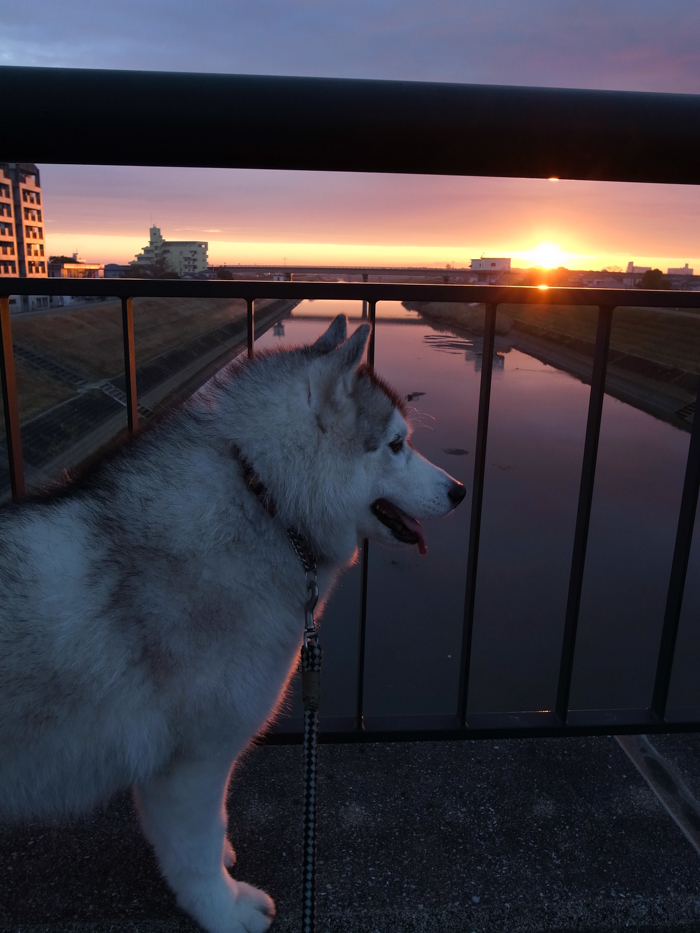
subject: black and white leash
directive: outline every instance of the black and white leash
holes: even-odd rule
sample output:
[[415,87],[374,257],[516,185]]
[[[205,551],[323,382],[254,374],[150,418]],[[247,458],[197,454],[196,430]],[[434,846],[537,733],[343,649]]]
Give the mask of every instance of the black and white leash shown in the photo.
[[[291,527],[286,527],[286,534],[306,574],[305,625],[301,652],[302,694],[304,713],[303,759],[304,763],[304,810],[302,864],[302,933],[314,933],[316,897],[315,892],[316,847],[315,835],[316,823],[316,763],[318,720],[318,710],[320,698],[320,675],[322,654],[315,625],[314,612],[318,601],[317,558],[305,537]],[[241,464],[246,484],[273,518],[276,513],[276,507],[256,473],[235,447],[234,454]]]
[[303,758],[304,762],[304,813],[302,863],[302,933],[314,933],[315,926],[316,812],[316,783],[318,712],[320,697],[320,675],[322,655],[314,620],[314,613],[319,593],[318,589],[316,559],[308,544],[297,532],[288,528],[287,534],[306,572],[306,583],[305,626],[301,651],[302,695],[304,714]]

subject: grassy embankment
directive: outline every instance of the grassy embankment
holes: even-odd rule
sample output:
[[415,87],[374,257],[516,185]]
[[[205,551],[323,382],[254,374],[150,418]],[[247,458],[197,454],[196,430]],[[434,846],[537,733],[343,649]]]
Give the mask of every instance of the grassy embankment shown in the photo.
[[[117,375],[124,369],[121,302],[113,300],[80,305],[73,310],[13,320],[13,337],[16,342],[28,344],[78,366],[96,381]],[[134,324],[137,367],[159,355],[217,327],[235,320],[245,321],[246,305],[243,300],[197,299],[135,298],[134,303]],[[27,420],[75,394],[69,387],[37,373],[17,359],[16,368],[21,419]]]
[[[611,334],[611,349],[693,373],[700,373],[700,312],[679,312],[629,307],[614,310]],[[581,339],[593,345],[595,341],[597,309],[593,307],[514,305],[502,305],[503,312],[514,319],[516,329],[520,321],[534,330],[540,328],[554,333]]]
[[[675,312],[631,307],[618,309],[614,312],[611,336],[611,349],[694,373],[700,373],[700,312]],[[548,335],[569,337],[595,344],[597,308],[589,306],[531,305],[510,305],[502,304],[497,314],[497,333],[506,334],[513,328],[546,339]],[[484,307],[453,303],[426,303],[412,302],[404,305],[429,319],[479,335],[483,334]]]

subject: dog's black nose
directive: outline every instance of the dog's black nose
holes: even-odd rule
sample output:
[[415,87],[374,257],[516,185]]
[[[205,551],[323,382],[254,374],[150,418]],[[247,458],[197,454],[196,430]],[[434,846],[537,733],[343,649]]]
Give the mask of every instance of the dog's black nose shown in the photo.
[[466,489],[464,485],[458,482],[454,482],[449,489],[448,496],[454,507],[458,506],[466,496]]

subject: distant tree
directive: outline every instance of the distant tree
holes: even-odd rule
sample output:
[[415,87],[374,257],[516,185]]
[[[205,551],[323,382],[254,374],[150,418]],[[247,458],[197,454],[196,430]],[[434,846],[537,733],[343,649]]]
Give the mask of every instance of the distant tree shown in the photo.
[[217,279],[232,280],[233,278],[233,274],[230,270],[223,267],[219,267],[219,268],[215,270]]
[[72,257],[68,257],[61,255],[59,256],[49,256],[48,263],[75,263],[76,260]]
[[151,267],[153,273],[152,277],[160,279],[179,279],[180,277],[178,273],[173,271],[164,257],[160,256],[154,262]]
[[130,278],[148,278],[152,277],[148,273],[150,267],[147,267],[139,263],[129,263],[129,267],[127,277]]
[[644,289],[657,290],[667,290],[671,288],[671,283],[663,274],[661,270],[657,269],[652,269],[645,272],[636,287]]
[[540,267],[534,267],[528,270],[518,283],[519,284],[533,286],[541,285],[558,286],[564,286],[567,284],[571,274],[567,268],[561,266],[555,269],[544,269]]
[[180,277],[178,273],[171,270],[166,261],[163,257],[159,257],[151,264],[137,263],[130,264],[129,273],[129,277],[137,278],[156,279],[179,279]]
[[550,270],[548,275],[547,284],[558,286],[564,286],[568,283],[571,273],[566,267],[560,266],[553,270]]

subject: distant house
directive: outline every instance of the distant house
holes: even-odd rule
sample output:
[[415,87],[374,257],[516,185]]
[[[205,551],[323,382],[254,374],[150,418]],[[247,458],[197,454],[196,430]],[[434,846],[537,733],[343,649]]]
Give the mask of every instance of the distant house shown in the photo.
[[74,253],[71,260],[64,257],[58,257],[49,261],[48,272],[49,277],[79,279],[86,278],[104,278],[105,274],[105,268],[104,264],[96,263],[87,263],[79,259],[78,254]]
[[510,271],[511,267],[511,258],[480,257],[482,258],[470,260],[470,269],[476,271],[496,271],[501,272],[506,271]]
[[482,258],[470,260],[470,270],[476,273],[476,282],[479,284],[498,284],[502,277],[510,273],[511,269],[511,258],[499,257],[480,257]]
[[620,288],[623,284],[623,276],[621,273],[609,272],[606,270],[597,271],[594,270],[590,271],[584,271],[577,274],[578,281],[575,283],[581,287],[596,288]]
[[207,272],[208,266],[208,242],[194,241],[173,241],[165,240],[162,236],[160,228],[152,226],[150,230],[149,242],[130,265],[139,269],[149,270],[161,268],[182,277],[196,275]]
[[104,268],[104,278],[122,278],[129,277],[132,271],[131,264],[107,263]]

